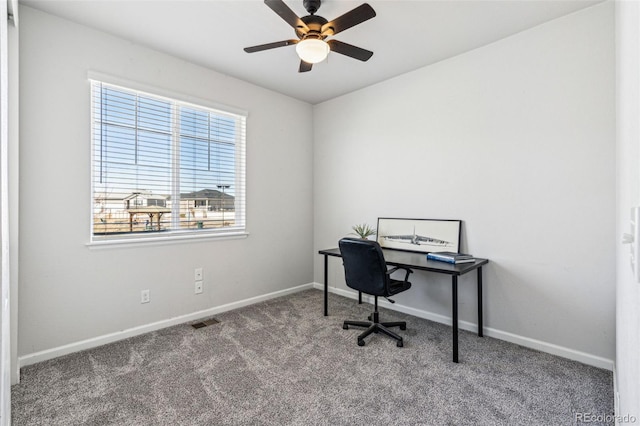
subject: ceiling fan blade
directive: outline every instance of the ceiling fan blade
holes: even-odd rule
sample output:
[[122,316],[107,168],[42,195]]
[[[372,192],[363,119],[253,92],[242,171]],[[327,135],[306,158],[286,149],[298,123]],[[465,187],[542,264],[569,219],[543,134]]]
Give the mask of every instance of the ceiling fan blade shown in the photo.
[[309,27],[285,4],[283,0],[264,0],[264,3],[281,17],[285,21],[291,26],[295,29],[299,29],[305,33],[309,31]]
[[298,43],[300,40],[290,39],[292,40],[287,40],[276,42],[259,45],[244,48],[244,51],[248,53],[252,53],[265,50],[281,47],[287,46]]
[[312,64],[301,60],[299,68],[299,73],[311,71],[312,67]]
[[376,16],[376,12],[369,4],[365,3],[325,24],[321,27],[321,33],[324,35],[333,35],[359,24]]
[[327,41],[331,51],[357,59],[362,61],[366,61],[371,58],[374,52],[355,46],[334,39],[330,39],[332,40]]

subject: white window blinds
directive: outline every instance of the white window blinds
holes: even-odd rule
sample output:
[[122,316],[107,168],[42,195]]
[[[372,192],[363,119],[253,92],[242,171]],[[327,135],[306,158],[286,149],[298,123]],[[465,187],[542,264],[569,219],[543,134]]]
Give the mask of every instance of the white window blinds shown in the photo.
[[92,80],[92,130],[93,148],[92,171],[92,208],[93,214],[92,241],[197,234],[226,234],[245,231],[245,138],[246,116],[200,106]]

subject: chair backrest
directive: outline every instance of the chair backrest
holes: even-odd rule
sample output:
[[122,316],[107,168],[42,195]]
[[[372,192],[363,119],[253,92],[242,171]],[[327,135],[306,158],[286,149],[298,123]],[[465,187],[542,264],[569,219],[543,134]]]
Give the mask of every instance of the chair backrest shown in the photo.
[[339,246],[344,266],[346,283],[349,287],[362,292],[377,296],[389,296],[388,291],[388,277],[386,273],[387,268],[383,253],[379,245],[376,241],[354,238],[344,238],[339,241]]

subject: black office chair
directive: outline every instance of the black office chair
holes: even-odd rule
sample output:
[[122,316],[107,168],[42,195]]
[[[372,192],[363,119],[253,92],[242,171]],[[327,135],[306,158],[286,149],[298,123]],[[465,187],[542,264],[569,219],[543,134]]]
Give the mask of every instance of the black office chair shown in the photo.
[[[389,329],[391,327],[398,327],[402,330],[406,330],[406,322],[379,322],[378,305],[378,296],[387,298],[391,303],[396,303],[388,297],[409,289],[412,284],[406,280],[413,271],[405,267],[398,267],[388,270],[382,250],[377,242],[363,239],[351,238],[344,238],[339,241],[339,245],[345,271],[346,284],[350,287],[363,293],[374,295],[374,311],[369,317],[370,322],[362,321],[344,321],[343,329],[348,329],[350,325],[368,328],[357,337],[358,346],[365,346],[364,338],[371,334],[380,332],[396,340],[398,348],[403,346],[403,338]],[[406,274],[403,281],[392,279],[389,275],[400,269],[406,270]]]

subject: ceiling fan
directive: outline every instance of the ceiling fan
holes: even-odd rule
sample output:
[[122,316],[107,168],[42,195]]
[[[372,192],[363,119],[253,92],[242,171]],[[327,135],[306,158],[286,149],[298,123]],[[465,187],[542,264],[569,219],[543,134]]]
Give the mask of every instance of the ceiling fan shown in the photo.
[[333,39],[325,40],[330,37],[376,16],[375,11],[369,4],[365,3],[331,21],[315,14],[321,5],[321,0],[303,0],[303,5],[310,15],[300,18],[281,0],[264,0],[265,4],[275,12],[294,29],[298,39],[291,39],[244,48],[244,52],[251,53],[295,44],[297,53],[301,60],[298,72],[307,72],[312,69],[312,65],[325,59],[330,51],[342,54],[365,62],[373,55],[371,51]]

